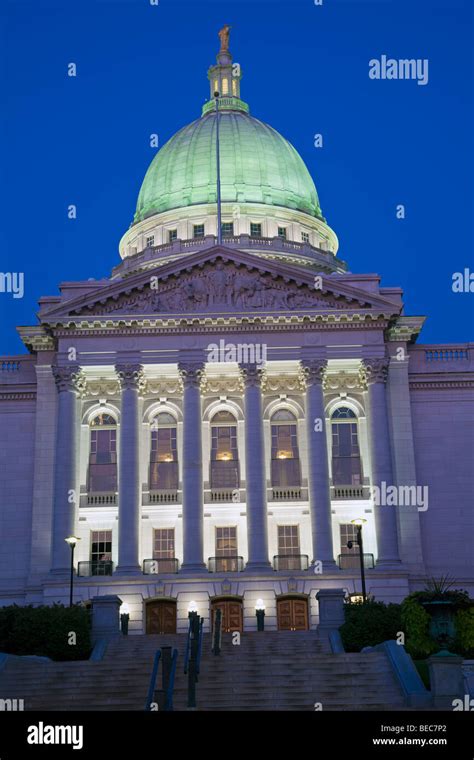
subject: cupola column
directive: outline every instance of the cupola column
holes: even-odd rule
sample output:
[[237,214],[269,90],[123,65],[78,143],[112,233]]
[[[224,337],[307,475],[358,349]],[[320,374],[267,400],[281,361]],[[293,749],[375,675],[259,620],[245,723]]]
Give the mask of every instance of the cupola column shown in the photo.
[[248,549],[248,560],[246,569],[253,571],[267,570],[270,566],[268,554],[268,529],[266,488],[264,435],[262,405],[262,386],[264,379],[264,372],[254,364],[240,366],[245,386],[244,404],[245,408],[245,446],[246,468],[246,498]]
[[336,564],[334,558],[329,475],[328,453],[326,433],[323,385],[324,377],[327,367],[327,361],[323,359],[308,359],[301,362],[304,377],[306,384],[306,411],[308,462],[308,485],[312,535],[313,562],[322,564],[322,571],[336,571]]
[[53,372],[58,392],[58,404],[54,478],[53,515],[51,572],[57,574],[68,573],[70,569],[71,551],[65,539],[74,533],[76,509],[78,499],[77,478],[79,422],[78,417],[78,398],[85,388],[85,378],[77,364],[69,366],[53,366]]
[[[362,372],[368,385],[368,419],[369,441],[371,461],[371,485],[380,496],[387,493],[387,488],[393,485],[392,459],[389,430],[386,391],[386,383],[388,375],[389,358],[380,359],[363,359],[362,364]],[[378,552],[377,567],[382,569],[400,564],[398,544],[396,507],[391,505],[383,504],[383,498],[374,500],[374,509]]]
[[197,573],[206,569],[203,559],[203,484],[202,461],[202,437],[201,382],[203,377],[204,365],[199,363],[179,363],[179,370],[183,384],[183,478],[183,562],[181,572]]
[[122,364],[115,367],[121,386],[120,450],[119,467],[119,544],[117,573],[132,574],[140,572],[139,557],[139,537],[141,494],[140,481],[140,442],[139,393],[143,388],[144,382],[143,367],[138,364]]

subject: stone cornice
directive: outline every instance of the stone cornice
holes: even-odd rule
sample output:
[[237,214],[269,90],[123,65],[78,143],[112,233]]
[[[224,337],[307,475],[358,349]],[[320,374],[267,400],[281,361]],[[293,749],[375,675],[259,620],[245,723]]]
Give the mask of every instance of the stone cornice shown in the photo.
[[451,375],[447,375],[443,377],[435,377],[432,375],[423,376],[418,375],[409,377],[409,386],[410,390],[444,390],[467,389],[474,389],[474,376],[462,378]]
[[386,337],[388,341],[414,343],[420,333],[426,319],[424,316],[399,316],[394,323],[395,324],[390,325],[386,331]]
[[56,342],[53,336],[49,334],[43,326],[18,326],[17,330],[24,344],[31,353],[36,353],[42,351],[54,351],[56,347]]
[[8,392],[0,392],[0,402],[5,401],[10,401],[23,400],[21,401],[30,400],[36,400],[37,393],[33,391],[10,391]]

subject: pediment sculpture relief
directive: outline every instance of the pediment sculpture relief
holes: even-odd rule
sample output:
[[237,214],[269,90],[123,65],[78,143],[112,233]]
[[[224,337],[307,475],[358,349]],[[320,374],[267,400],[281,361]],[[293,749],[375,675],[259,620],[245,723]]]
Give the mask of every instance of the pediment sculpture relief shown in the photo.
[[350,308],[349,304],[330,295],[323,295],[309,286],[286,282],[282,277],[265,274],[219,261],[214,265],[206,265],[197,272],[187,272],[180,274],[179,278],[153,281],[140,291],[121,296],[114,300],[110,299],[106,304],[94,307],[92,313],[96,314],[121,313],[173,313],[238,311],[279,310],[295,310],[306,307],[319,308]]

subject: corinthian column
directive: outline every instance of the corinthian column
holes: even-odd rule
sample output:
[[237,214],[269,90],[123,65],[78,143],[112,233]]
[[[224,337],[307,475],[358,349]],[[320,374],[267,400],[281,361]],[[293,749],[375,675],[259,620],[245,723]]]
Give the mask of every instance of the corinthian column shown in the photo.
[[140,449],[139,432],[140,428],[139,409],[139,393],[143,386],[144,379],[142,366],[138,364],[122,364],[115,367],[121,386],[121,407],[119,453],[119,481],[118,485],[119,505],[119,544],[117,573],[132,574],[140,572],[139,559],[139,536],[141,495],[140,488]]
[[206,568],[203,559],[203,484],[202,461],[202,427],[201,394],[200,388],[204,366],[201,362],[193,363],[182,363],[178,365],[183,384],[183,538],[183,560],[181,571],[190,573],[201,572]]
[[[362,359],[362,371],[368,384],[368,419],[369,443],[371,458],[371,486],[379,489],[378,494],[386,493],[386,489],[393,484],[392,461],[387,410],[386,389],[389,361],[387,357],[380,359]],[[400,564],[398,545],[396,507],[374,502],[374,507],[378,552],[377,566],[381,569],[388,566]]]
[[78,364],[52,368],[58,392],[58,407],[55,454],[52,545],[51,573],[69,573],[71,551],[65,539],[74,533],[75,517],[77,498],[77,467],[78,409],[77,399],[84,389],[85,379]]
[[327,361],[320,359],[311,359],[300,362],[306,383],[306,414],[308,457],[308,486],[312,533],[313,561],[322,562],[323,570],[332,571],[336,569],[333,547],[328,455],[325,421],[325,415],[323,385],[324,376],[327,368]]
[[247,530],[248,540],[248,561],[245,569],[255,571],[266,570],[270,568],[270,564],[268,556],[268,532],[266,490],[264,436],[262,406],[262,392],[263,370],[254,365],[243,365],[241,369],[245,387],[244,405],[245,409],[245,441],[246,475]]

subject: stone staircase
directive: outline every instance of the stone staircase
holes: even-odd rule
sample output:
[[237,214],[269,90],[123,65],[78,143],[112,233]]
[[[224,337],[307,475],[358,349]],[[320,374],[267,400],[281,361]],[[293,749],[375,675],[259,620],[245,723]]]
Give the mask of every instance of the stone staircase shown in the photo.
[[[211,651],[211,635],[204,635],[200,676],[196,688],[198,710],[285,710],[314,711],[318,702],[324,710],[369,710],[404,709],[402,694],[383,653],[352,654],[333,654],[326,652],[313,631],[303,632],[241,633],[240,645],[233,645],[231,634],[223,634],[221,655],[215,656]],[[179,649],[174,695],[174,710],[186,710],[187,678],[183,672],[186,635],[120,637],[110,643],[103,660],[60,663],[41,662],[16,658],[9,660],[0,674],[0,698],[24,699],[24,710],[143,710],[155,651],[162,646],[171,646]]]

